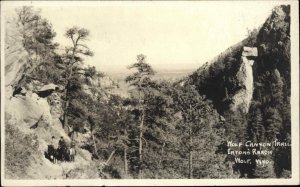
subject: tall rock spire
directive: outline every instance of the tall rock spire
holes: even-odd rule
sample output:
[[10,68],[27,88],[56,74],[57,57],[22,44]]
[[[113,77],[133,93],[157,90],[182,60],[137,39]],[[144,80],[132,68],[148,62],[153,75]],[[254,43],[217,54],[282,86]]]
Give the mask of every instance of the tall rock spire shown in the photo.
[[237,79],[239,83],[240,90],[233,96],[232,103],[230,107],[231,110],[235,111],[239,108],[241,108],[244,113],[248,112],[252,97],[253,93],[253,74],[252,67],[254,63],[254,59],[258,56],[257,48],[255,47],[243,47],[243,50],[241,58],[241,65],[239,70],[237,73]]

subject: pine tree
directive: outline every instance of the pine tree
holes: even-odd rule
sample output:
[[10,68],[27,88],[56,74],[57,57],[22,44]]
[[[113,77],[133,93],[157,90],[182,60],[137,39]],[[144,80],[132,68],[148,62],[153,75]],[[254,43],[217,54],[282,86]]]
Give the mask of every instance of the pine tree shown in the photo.
[[147,95],[154,85],[152,80],[151,79],[151,75],[152,77],[155,73],[151,66],[146,62],[146,56],[142,54],[138,55],[137,56],[137,62],[130,66],[129,69],[136,68],[137,72],[130,76],[126,77],[126,82],[129,82],[131,86],[133,86],[137,92],[138,108],[140,125],[139,123],[139,136],[138,140],[139,144],[139,163],[140,165],[138,171],[138,175],[140,179],[142,176],[142,168],[141,168],[143,161],[143,139],[145,116],[145,100],[147,99]]
[[[172,97],[173,89],[172,84],[165,81],[160,82],[156,82],[156,89],[154,89],[148,93],[148,97],[145,101],[145,108],[146,112],[145,119],[146,124],[149,124],[145,128],[144,138],[148,145],[147,150],[148,154],[144,156],[145,169],[147,169],[147,176],[154,178],[164,178],[170,176],[170,172],[175,173],[177,172],[175,168],[169,165],[171,159],[168,158],[168,156],[178,156],[172,150],[175,143],[174,140],[175,136],[175,125],[178,118],[175,116],[174,105]],[[157,170],[159,173],[152,172]]]
[[[178,110],[182,118],[182,122],[179,124],[178,129],[180,132],[182,141],[181,144],[181,149],[183,158],[187,155],[188,165],[188,178],[192,178],[217,177],[215,172],[219,169],[212,166],[217,163],[221,165],[222,162],[224,162],[224,156],[216,154],[217,147],[220,143],[222,138],[222,130],[217,127],[219,117],[216,111],[212,107],[211,103],[205,101],[203,97],[198,94],[194,87],[186,84],[183,88],[178,87],[176,90],[174,96],[173,96]],[[220,175],[222,173],[217,173]]]
[[263,118],[261,110],[257,107],[255,110],[255,112],[250,117],[250,123],[249,125],[251,138],[253,142],[264,142],[265,138],[265,128],[263,124]]
[[68,120],[68,114],[71,96],[70,94],[75,91],[79,89],[80,89],[81,84],[79,82],[77,73],[79,69],[78,65],[83,62],[83,60],[82,56],[92,56],[93,54],[90,50],[83,42],[88,39],[89,35],[89,31],[83,28],[79,28],[74,26],[66,31],[65,36],[69,39],[70,39],[72,43],[72,47],[66,47],[65,53],[63,57],[64,63],[64,76],[65,80],[64,87],[65,85],[64,94],[64,98],[63,98],[65,102],[64,104],[63,125],[64,128],[68,128],[68,132],[69,131]]
[[275,140],[275,139],[280,137],[280,132],[282,128],[282,119],[280,114],[276,108],[269,107],[265,110],[266,116],[265,125],[266,132],[266,136],[269,141],[271,141]]

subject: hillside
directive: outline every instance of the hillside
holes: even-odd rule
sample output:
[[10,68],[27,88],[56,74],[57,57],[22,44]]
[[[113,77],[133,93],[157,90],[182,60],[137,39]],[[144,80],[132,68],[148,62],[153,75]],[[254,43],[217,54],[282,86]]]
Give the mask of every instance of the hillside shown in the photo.
[[278,69],[282,76],[287,81],[287,85],[289,85],[290,76],[289,51],[290,47],[289,32],[289,7],[281,6],[274,9],[271,16],[266,21],[259,30],[255,30],[250,33],[249,37],[224,51],[224,52],[205,64],[192,74],[186,81],[195,85],[200,93],[207,96],[207,98],[213,101],[217,109],[222,113],[229,109],[229,105],[233,102],[231,98],[241,89],[241,82],[237,75],[242,63],[241,59],[243,50],[243,47],[254,47],[258,49],[258,56],[253,65],[253,78],[255,79],[254,90],[257,89],[259,75],[273,69]]
[[[252,31],[246,39],[231,47],[215,58],[201,67],[186,79],[181,81],[181,83],[195,85],[198,92],[206,96],[206,98],[212,101],[219,113],[225,117],[228,136],[232,139],[236,140],[269,141],[276,139],[283,141],[290,142],[291,125],[290,118],[290,109],[291,79],[290,70],[291,66],[290,55],[290,6],[286,5],[282,5],[274,8],[264,24],[257,30]],[[275,163],[275,171],[277,175],[281,174],[283,170],[290,170],[290,148],[276,149],[276,154],[280,154],[280,156],[273,158]]]

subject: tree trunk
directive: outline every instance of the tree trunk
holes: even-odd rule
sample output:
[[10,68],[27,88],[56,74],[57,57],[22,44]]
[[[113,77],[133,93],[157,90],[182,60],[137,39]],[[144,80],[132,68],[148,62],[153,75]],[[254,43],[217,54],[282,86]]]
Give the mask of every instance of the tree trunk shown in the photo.
[[128,169],[127,156],[127,149],[125,145],[124,148],[124,170],[126,177],[128,173]]
[[[64,128],[68,126],[68,119],[67,112],[69,105],[69,99],[68,97],[69,93],[68,89],[69,81],[71,77],[73,72],[72,69],[72,65],[71,65],[70,69],[70,73],[68,77],[67,74],[67,68],[66,71],[66,78],[65,93],[64,92],[65,96],[65,100],[66,102],[64,110],[64,119],[63,128]],[[72,58],[70,65],[75,60],[74,58],[75,56],[75,52],[77,47],[77,43],[75,46],[74,44],[74,48],[72,52],[72,56],[71,60]],[[68,67],[68,66],[69,65],[65,66]]]
[[67,98],[66,101],[64,110],[64,114],[63,117],[64,115],[63,120],[64,118],[63,123],[63,128],[67,128],[68,126],[68,121],[67,112],[69,105],[69,101]]
[[142,178],[142,170],[141,166],[142,162],[142,145],[143,131],[144,115],[144,110],[142,110],[142,114],[141,119],[140,128],[139,143],[139,160],[140,164],[139,171],[139,178]]
[[113,150],[105,164],[107,165],[113,156],[115,152],[115,150]]
[[140,123],[140,127],[139,142],[139,161],[138,178],[142,178],[142,170],[141,166],[142,162],[142,145],[143,131],[144,115],[144,109],[142,108],[141,97],[141,90],[139,90],[139,107],[142,112],[142,114],[140,118],[141,122]]
[[165,143],[164,141],[161,151],[161,158],[160,156],[158,167],[161,168],[162,168],[162,163],[161,165],[162,161],[162,158],[164,154],[164,151]]
[[97,155],[97,149],[95,139],[93,132],[93,121],[92,120],[89,122],[90,124],[91,138],[93,142],[94,149],[93,153]]
[[[128,169],[127,156],[127,148],[125,144],[124,145],[124,170],[126,177],[128,173]],[[125,133],[124,131],[125,136],[127,136],[127,132],[125,128]]]
[[228,90],[226,86],[225,89],[225,97],[227,100],[229,96],[228,95]]
[[95,139],[94,134],[92,134],[93,143],[94,147],[94,154],[97,155],[97,149]]
[[65,128],[67,124],[68,123],[66,117],[67,119],[67,109],[69,104],[68,99],[68,88],[67,90],[68,84],[67,71],[66,69],[65,75],[66,77],[65,82],[64,97],[65,103],[63,109],[64,110],[63,117],[63,128]]
[[192,163],[193,165],[192,161],[193,157],[192,159],[192,152],[190,149],[189,154],[189,179],[192,179],[193,177],[193,170]]
[[188,143],[190,143],[189,150],[189,178],[192,179],[193,177],[193,167],[192,163],[193,165],[192,159],[193,161],[192,152],[192,130],[190,126],[189,131],[190,142]]

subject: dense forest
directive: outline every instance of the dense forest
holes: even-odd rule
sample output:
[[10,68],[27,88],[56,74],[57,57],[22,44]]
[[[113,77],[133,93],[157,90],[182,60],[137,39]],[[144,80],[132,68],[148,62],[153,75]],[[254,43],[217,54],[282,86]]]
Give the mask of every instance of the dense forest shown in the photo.
[[[75,178],[84,173],[85,178],[205,178],[291,178],[291,150],[289,146],[270,147],[274,154],[268,155],[239,155],[253,161],[259,158],[271,160],[271,164],[264,166],[253,164],[249,165],[237,163],[234,156],[228,154],[228,141],[239,142],[271,142],[275,140],[291,143],[291,116],[290,97],[291,93],[290,56],[290,6],[280,6],[274,8],[271,15],[259,29],[250,32],[246,39],[228,49],[187,77],[175,82],[156,79],[156,72],[152,67],[145,54],[137,54],[136,59],[129,68],[135,71],[125,79],[129,89],[127,98],[114,93],[111,89],[118,89],[118,85],[112,81],[105,85],[102,81],[108,79],[106,74],[86,64],[86,58],[92,58],[93,52],[86,43],[90,36],[89,30],[75,26],[67,29],[65,35],[71,45],[64,46],[64,51],[58,50],[63,45],[53,42],[56,34],[50,22],[32,7],[23,7],[16,10],[16,17],[9,22],[19,29],[18,39],[5,42],[15,44],[19,41],[23,56],[19,62],[26,62],[16,71],[16,78],[5,85],[11,89],[8,100],[7,108],[23,99],[29,102],[36,93],[38,100],[45,100],[53,119],[51,123],[46,120],[43,113],[33,121],[31,118],[20,123],[13,119],[15,113],[5,110],[5,125],[5,171],[8,178],[33,177],[25,174],[29,168],[39,162],[49,162],[40,158],[35,161],[30,160],[30,157],[44,157],[42,143],[49,141],[58,125],[62,132],[57,133],[66,137],[68,143],[73,142],[81,159],[87,154],[92,158],[85,158],[90,166],[70,169],[60,178]],[[253,70],[253,93],[250,106],[247,112],[240,110],[231,110],[232,98],[242,87],[236,75],[240,69],[243,46],[258,48],[258,56],[254,59]],[[5,71],[9,72],[14,71],[14,66],[6,63]],[[7,54],[12,49],[6,48],[6,60],[12,61]],[[46,85],[54,85],[54,89],[42,89]],[[30,124],[26,130],[22,130],[25,123]],[[237,148],[243,152],[245,147]],[[10,55],[17,55],[11,51]]]

